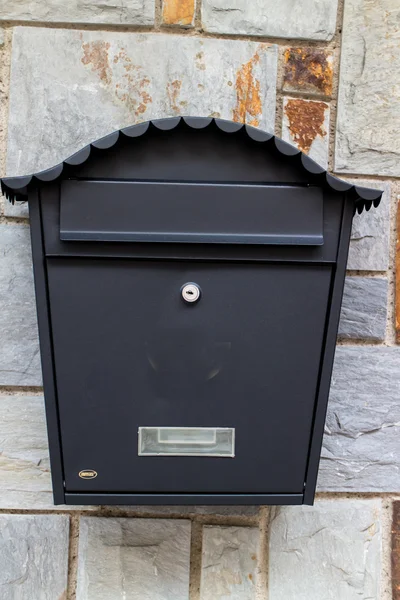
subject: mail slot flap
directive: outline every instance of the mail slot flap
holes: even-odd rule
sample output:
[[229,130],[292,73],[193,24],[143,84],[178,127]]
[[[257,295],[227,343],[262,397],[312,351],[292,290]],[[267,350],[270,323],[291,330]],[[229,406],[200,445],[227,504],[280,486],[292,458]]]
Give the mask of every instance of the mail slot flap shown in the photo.
[[322,189],[315,187],[188,183],[64,180],[61,185],[60,222],[60,239],[67,241],[157,242],[211,243],[302,245],[323,245],[323,200]]

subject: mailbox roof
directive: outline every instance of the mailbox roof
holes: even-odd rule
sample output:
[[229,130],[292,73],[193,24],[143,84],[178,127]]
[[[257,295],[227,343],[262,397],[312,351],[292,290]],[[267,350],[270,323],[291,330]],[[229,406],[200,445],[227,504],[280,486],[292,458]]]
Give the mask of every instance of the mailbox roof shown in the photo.
[[375,189],[361,187],[340,179],[332,175],[296,147],[286,142],[272,134],[251,126],[226,120],[203,117],[173,117],[149,121],[116,131],[88,145],[62,162],[49,169],[26,176],[8,177],[1,179],[1,189],[3,193],[11,202],[27,200],[28,188],[46,182],[53,181],[63,176],[67,176],[69,168],[82,164],[89,159],[92,149],[105,150],[115,145],[121,135],[133,138],[144,135],[151,126],[163,130],[172,130],[183,122],[189,128],[198,129],[207,128],[212,122],[221,130],[229,134],[244,129],[249,137],[257,142],[265,144],[274,151],[278,152],[286,160],[291,160],[301,165],[304,170],[310,174],[310,178],[313,182],[326,186],[340,193],[346,192],[353,195],[357,211],[361,213],[364,209],[368,210],[379,205],[383,192]]

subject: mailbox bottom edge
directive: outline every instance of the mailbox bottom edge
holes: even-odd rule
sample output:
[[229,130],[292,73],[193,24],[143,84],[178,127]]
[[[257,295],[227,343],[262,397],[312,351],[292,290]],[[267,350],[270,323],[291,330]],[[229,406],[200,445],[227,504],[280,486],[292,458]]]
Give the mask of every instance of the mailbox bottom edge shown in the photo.
[[304,503],[304,498],[303,494],[189,494],[103,494],[95,493],[91,494],[73,493],[65,493],[65,504],[70,505],[170,505],[282,505],[300,505]]

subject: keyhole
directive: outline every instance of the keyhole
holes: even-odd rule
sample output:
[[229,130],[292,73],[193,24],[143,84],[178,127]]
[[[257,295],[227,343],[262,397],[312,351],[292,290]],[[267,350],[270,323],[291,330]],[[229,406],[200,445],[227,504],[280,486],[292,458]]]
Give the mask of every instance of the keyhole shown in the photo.
[[181,294],[184,301],[190,303],[194,303],[199,300],[200,296],[200,289],[198,285],[194,283],[186,283],[181,289]]

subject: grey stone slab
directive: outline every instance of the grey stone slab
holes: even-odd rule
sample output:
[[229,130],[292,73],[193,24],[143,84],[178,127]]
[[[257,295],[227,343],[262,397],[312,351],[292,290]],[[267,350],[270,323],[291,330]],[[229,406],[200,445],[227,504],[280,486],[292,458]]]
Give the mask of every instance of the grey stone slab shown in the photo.
[[80,531],[78,567],[77,600],[114,600],[118,598],[140,598],[140,600],[189,600],[190,541],[191,522],[183,520],[107,518],[81,518]]
[[248,122],[267,130],[274,130],[277,62],[277,46],[251,42],[159,34],[116,33],[40,28],[16,27],[14,31],[11,74],[7,166],[8,175],[24,174],[53,166],[88,143],[117,129],[150,119],[180,115],[212,116]]
[[53,506],[47,436],[44,409],[44,400],[42,396],[0,395],[0,508],[5,509],[48,508]]
[[384,340],[386,329],[387,316],[388,282],[387,278],[375,277],[352,277],[350,276],[346,278],[343,297],[340,323],[338,332],[340,337],[350,339],[361,339],[379,341]]
[[398,0],[345,0],[337,122],[335,167],[336,171],[365,174],[377,174],[391,176],[400,176],[400,137],[398,133],[400,126],[400,89],[396,83],[400,77],[400,55],[398,45],[398,32],[400,16],[400,6]]
[[13,204],[3,197],[3,205],[4,215],[8,217],[23,218],[29,218],[29,209],[28,202],[16,202]]
[[203,532],[202,566],[201,571],[200,600],[230,599],[241,600],[254,600],[255,592],[259,538],[259,528],[235,527],[205,526]]
[[33,280],[29,227],[24,225],[8,224],[1,224],[0,230],[0,385],[20,385],[41,386],[41,374]]
[[329,104],[319,101],[313,101],[296,98],[284,97],[282,132],[282,139],[294,145],[304,152],[320,165],[326,169],[328,168],[329,139],[330,107]]
[[390,203],[391,185],[383,181],[360,180],[350,180],[358,185],[373,188],[380,189],[384,191],[381,203],[378,208],[361,214],[355,214],[353,221],[347,268],[351,270],[361,270],[384,271],[388,270],[389,258]]
[[66,598],[67,588],[68,557],[69,521],[68,516],[52,515],[25,515],[3,514],[0,518],[0,595],[2,600],[62,600]]
[[399,442],[400,428],[400,347],[389,347],[343,346],[337,348],[320,465],[318,484],[318,491],[393,492],[400,492],[400,446]]
[[14,20],[67,23],[97,24],[129,25],[152,25],[154,22],[155,0],[125,0],[121,2],[117,0],[76,0],[72,2],[66,2],[58,0],[48,0],[44,2],[40,0],[0,0],[0,20]]
[[202,23],[205,30],[211,32],[225,34],[236,34],[316,40],[331,40],[335,31],[337,8],[337,0],[299,0],[295,2],[291,0],[281,0],[277,2],[273,0],[254,0],[250,2],[246,0],[203,0],[202,7]]
[[366,600],[378,600],[380,596],[381,546],[381,500],[363,500],[325,500],[317,501],[314,507],[282,507],[274,509],[270,529],[269,586],[269,600]]

